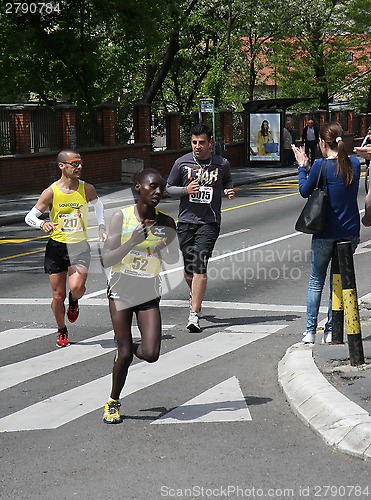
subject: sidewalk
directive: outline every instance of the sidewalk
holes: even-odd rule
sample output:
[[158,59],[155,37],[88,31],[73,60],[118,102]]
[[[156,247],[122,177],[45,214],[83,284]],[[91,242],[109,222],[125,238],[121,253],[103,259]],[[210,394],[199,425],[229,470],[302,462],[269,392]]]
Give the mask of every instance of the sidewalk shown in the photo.
[[[341,451],[367,460],[371,460],[371,297],[364,297],[360,307],[360,312],[365,364],[357,367],[351,367],[349,363],[349,352],[347,343],[340,345],[320,345],[321,334],[313,346],[300,343],[295,344],[288,349],[278,366],[278,380],[294,413],[324,439],[326,443]],[[235,187],[287,177],[297,177],[297,167],[287,168],[262,166],[232,169],[232,175]],[[40,193],[15,196],[0,196],[0,222],[2,226],[21,223],[25,215],[36,202]],[[133,199],[131,187],[118,182],[95,186],[106,208],[116,207]]]

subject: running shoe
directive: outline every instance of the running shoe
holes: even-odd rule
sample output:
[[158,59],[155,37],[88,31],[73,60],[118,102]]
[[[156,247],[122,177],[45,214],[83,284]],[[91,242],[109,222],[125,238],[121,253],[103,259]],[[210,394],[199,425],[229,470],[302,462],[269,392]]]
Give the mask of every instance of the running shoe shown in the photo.
[[76,321],[79,315],[79,311],[78,300],[74,300],[73,301],[71,292],[69,292],[69,305],[67,313],[68,320],[72,323]]
[[67,329],[66,327],[62,329],[58,329],[57,335],[57,339],[56,346],[59,347],[65,347],[69,346],[68,333]]
[[104,423],[111,424],[121,423],[122,422],[122,418],[119,412],[120,406],[121,408],[121,403],[117,400],[110,400],[105,404],[104,408],[104,412],[103,419]]
[[315,334],[311,333],[306,333],[303,338],[302,341],[303,343],[308,344],[314,344],[315,342]]
[[202,331],[199,324],[199,318],[197,313],[195,312],[190,312],[188,320],[187,329],[192,333],[199,333]]

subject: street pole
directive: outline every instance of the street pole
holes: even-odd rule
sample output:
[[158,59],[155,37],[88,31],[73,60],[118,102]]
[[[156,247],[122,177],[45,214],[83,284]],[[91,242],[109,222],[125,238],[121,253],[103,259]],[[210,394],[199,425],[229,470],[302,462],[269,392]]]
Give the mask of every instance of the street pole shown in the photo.
[[360,321],[358,304],[355,277],[352,247],[350,241],[343,241],[336,244],[337,248],[338,260],[341,277],[342,287],[342,294],[343,298],[347,333],[350,361],[351,366],[356,366],[364,363],[364,357],[361,333]]

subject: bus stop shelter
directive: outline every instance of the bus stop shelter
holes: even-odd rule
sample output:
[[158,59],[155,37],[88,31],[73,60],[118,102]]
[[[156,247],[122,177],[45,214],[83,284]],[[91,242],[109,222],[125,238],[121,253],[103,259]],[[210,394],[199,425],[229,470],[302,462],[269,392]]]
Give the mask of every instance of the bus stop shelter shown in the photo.
[[265,165],[282,166],[282,133],[285,125],[287,108],[299,103],[313,100],[314,98],[279,98],[274,99],[247,101],[243,103],[245,114],[245,149],[246,166],[253,166]]

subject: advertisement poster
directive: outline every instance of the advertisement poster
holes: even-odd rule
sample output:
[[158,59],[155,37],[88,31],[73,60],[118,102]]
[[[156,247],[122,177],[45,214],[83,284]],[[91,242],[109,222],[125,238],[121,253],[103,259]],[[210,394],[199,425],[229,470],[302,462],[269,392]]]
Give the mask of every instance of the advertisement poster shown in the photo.
[[281,113],[276,113],[265,112],[261,113],[250,113],[249,120],[249,160],[256,162],[262,161],[263,162],[276,162],[280,161],[281,126]]

